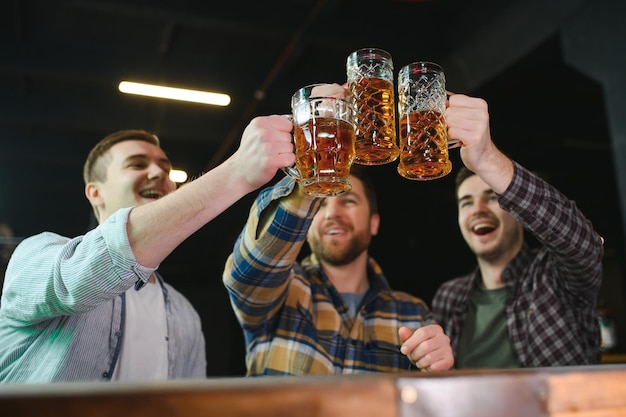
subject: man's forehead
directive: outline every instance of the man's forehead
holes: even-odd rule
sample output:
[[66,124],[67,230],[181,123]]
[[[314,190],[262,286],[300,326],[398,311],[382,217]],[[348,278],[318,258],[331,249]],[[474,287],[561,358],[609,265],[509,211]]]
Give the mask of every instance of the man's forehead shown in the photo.
[[491,192],[491,187],[477,175],[472,175],[462,182],[458,189],[457,197],[461,198],[468,195],[477,195],[486,193]]
[[112,154],[120,156],[125,158],[125,157],[136,154],[139,155],[143,154],[156,153],[160,155],[164,155],[163,150],[159,147],[151,143],[142,140],[136,139],[138,140],[133,139],[127,140],[114,144],[109,150]]
[[352,187],[352,191],[356,193],[358,192],[360,194],[365,194],[364,187],[362,181],[357,177],[353,175],[350,175],[350,180]]
[[121,141],[113,145],[111,148],[133,147],[157,147],[157,146],[147,141],[139,139],[127,139],[122,141]]

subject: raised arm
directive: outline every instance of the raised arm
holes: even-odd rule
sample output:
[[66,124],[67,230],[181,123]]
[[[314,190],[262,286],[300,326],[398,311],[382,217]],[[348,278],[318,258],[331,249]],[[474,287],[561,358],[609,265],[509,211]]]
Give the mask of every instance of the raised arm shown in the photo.
[[155,267],[184,240],[244,196],[271,180],[279,168],[293,164],[295,159],[291,137],[292,124],[285,118],[275,115],[254,118],[244,131],[239,147],[236,152],[223,163],[169,195],[152,203],[134,208],[130,214],[127,228],[131,247],[138,262],[146,266]]
[[496,147],[492,140],[490,132],[488,106],[484,100],[460,94],[452,94],[449,99],[449,103],[446,112],[446,119],[448,126],[448,133],[451,139],[457,139],[461,141],[460,156],[465,166],[478,175],[497,193],[505,192],[513,177],[513,162]]

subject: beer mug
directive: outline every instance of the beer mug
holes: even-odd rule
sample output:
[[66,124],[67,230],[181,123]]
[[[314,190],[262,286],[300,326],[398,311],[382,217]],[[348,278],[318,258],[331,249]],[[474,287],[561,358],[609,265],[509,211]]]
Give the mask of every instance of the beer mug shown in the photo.
[[442,177],[450,173],[452,169],[452,165],[449,159],[447,127],[445,119],[446,99],[445,78],[443,70],[438,64],[427,62],[415,62],[403,67],[399,72],[398,83],[400,150],[400,160],[397,170],[400,175],[410,180],[430,180]]
[[391,55],[386,51],[375,48],[364,48],[355,51],[348,56],[346,66],[348,87],[355,112],[356,136],[356,142],[355,146],[356,156],[355,163],[366,165],[376,165],[385,164],[396,160],[400,152],[397,145],[396,130],[393,73],[393,64]]
[[294,139],[296,159],[295,166],[282,168],[286,173],[298,181],[303,192],[310,195],[323,197],[339,195],[351,190],[350,175],[350,170],[355,158],[355,128],[353,120],[353,111],[350,102],[345,99],[324,95],[324,84],[314,84],[299,89],[292,97],[291,105],[292,111],[290,118],[294,125]]

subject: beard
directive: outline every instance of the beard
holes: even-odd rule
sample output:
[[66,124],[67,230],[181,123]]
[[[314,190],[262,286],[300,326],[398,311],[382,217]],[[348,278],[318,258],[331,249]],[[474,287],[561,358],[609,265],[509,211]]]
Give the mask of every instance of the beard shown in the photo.
[[308,242],[312,252],[314,253],[320,262],[335,266],[340,266],[348,264],[352,262],[359,257],[362,253],[368,249],[371,240],[371,236],[364,234],[356,235],[349,239],[346,244],[339,244],[332,240],[325,243],[318,236],[314,237],[310,237]]

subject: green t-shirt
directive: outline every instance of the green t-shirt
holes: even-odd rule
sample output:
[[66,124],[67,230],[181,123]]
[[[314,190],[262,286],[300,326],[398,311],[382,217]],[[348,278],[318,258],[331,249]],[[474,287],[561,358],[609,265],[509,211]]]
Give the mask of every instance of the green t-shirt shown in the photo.
[[470,302],[464,327],[461,332],[456,361],[456,368],[509,368],[520,367],[520,363],[512,348],[508,335],[505,312],[506,301],[508,294],[508,288],[504,287],[493,290],[478,288],[473,290],[470,296]]

